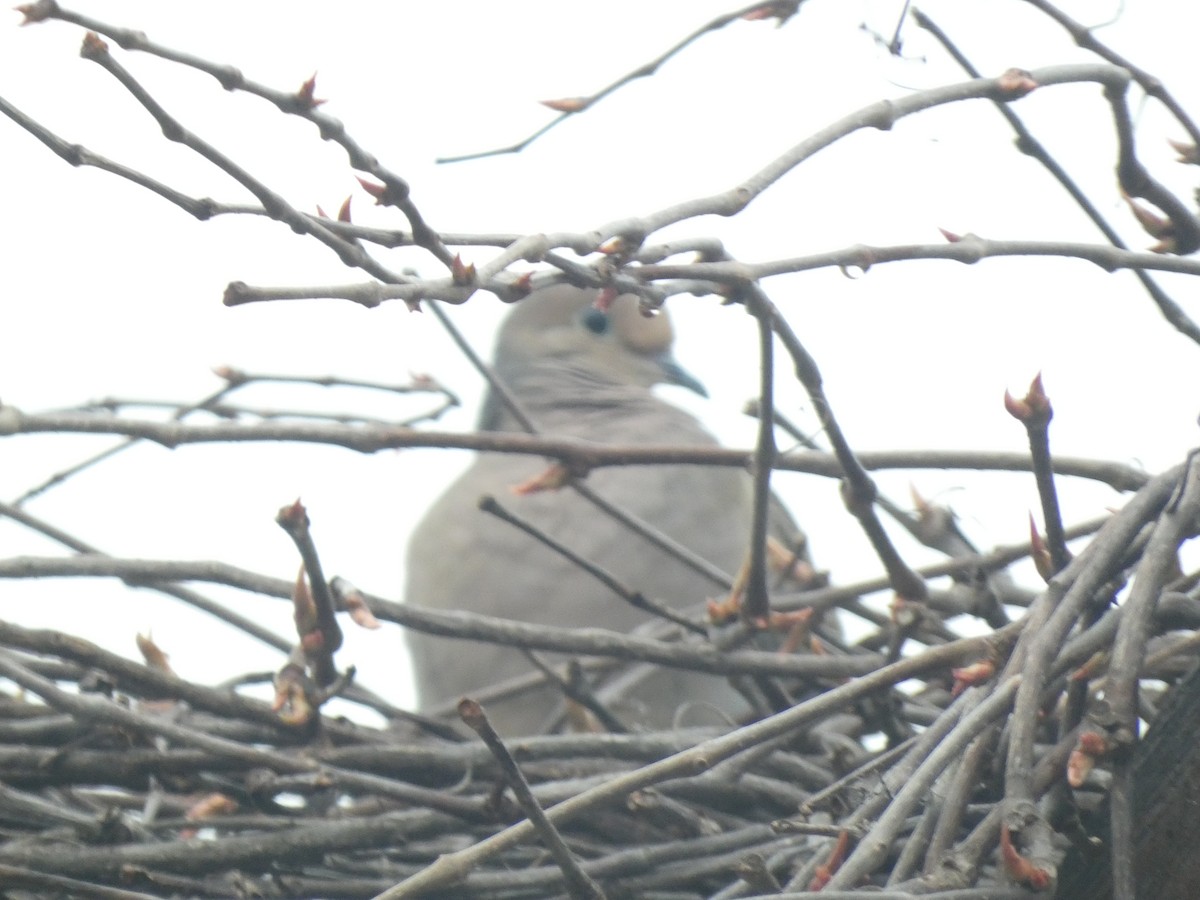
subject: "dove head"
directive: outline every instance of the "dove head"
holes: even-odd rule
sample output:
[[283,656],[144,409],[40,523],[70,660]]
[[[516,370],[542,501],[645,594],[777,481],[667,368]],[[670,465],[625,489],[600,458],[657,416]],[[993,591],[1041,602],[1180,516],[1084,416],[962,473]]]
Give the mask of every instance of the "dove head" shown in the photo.
[[[536,419],[572,411],[619,409],[630,402],[650,401],[649,388],[658,383],[674,383],[704,394],[703,386],[677,364],[670,353],[674,334],[665,310],[651,316],[643,315],[637,297],[625,294],[614,299],[605,311],[596,306],[598,292],[559,284],[537,291],[517,302],[500,327],[494,357],[494,371]],[[500,402],[489,395],[481,421],[483,430],[497,430],[507,427]]]

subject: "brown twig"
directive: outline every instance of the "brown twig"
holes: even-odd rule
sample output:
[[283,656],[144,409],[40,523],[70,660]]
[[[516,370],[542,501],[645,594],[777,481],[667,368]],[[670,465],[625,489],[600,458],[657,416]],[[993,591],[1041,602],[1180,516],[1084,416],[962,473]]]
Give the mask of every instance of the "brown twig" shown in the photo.
[[[1018,150],[1040,162],[1113,246],[1123,250],[1129,248],[1075,181],[1033,134],[1008,103],[995,103],[994,108],[1006,120],[1017,136],[1015,144]],[[1145,270],[1134,267],[1133,274],[1141,283],[1164,317],[1176,329],[1196,343],[1200,343],[1200,328]],[[982,76],[944,31],[923,12],[915,8],[910,11],[918,25],[931,33],[968,75],[978,78]],[[1109,59],[1119,64],[1119,60]]]
[[525,814],[549,849],[556,862],[562,870],[571,896],[580,900],[603,900],[604,894],[599,885],[586,874],[536,799],[514,758],[491,724],[481,706],[473,700],[464,699],[459,702],[459,713],[464,722],[478,734],[500,765],[505,780],[513,791]]
[[[566,119],[584,112],[628,84],[638,79],[653,76],[662,65],[704,35],[718,30],[735,21],[744,18],[747,14],[771,5],[763,2],[756,2],[732,12],[720,15],[695,30],[661,54],[589,96],[544,102],[550,108],[561,114],[514,145],[457,156],[439,158],[436,162],[444,164],[469,161],[494,156],[520,152]],[[803,0],[791,0],[777,6],[790,6],[793,14]],[[789,14],[780,12],[778,16],[781,25]]]
[[[770,479],[778,453],[775,441],[773,417],[769,414],[760,419],[750,471],[753,479],[752,527],[747,566],[747,578],[742,606],[742,617],[749,622],[767,622],[771,611],[768,591],[766,554],[768,535],[768,517],[771,500]],[[747,291],[744,298],[747,310],[756,320],[759,339],[759,401],[763,408],[770,411],[774,409],[774,327],[777,314],[771,302],[756,284]]]
[[851,448],[835,417],[824,391],[822,377],[815,361],[776,309],[770,308],[772,327],[791,356],[797,379],[804,387],[841,468],[843,502],[859,522],[884,566],[894,590],[899,596],[913,602],[921,602],[926,596],[925,581],[904,562],[883,528],[874,509],[876,488],[860,459]]
[[[73,23],[92,32],[108,36],[124,49],[146,52],[178,64],[205,72],[215,78],[226,91],[239,90],[267,99],[283,113],[303,117],[317,126],[323,139],[331,140],[342,146],[352,167],[382,182],[387,202],[399,208],[409,221],[415,243],[423,247],[449,268],[452,256],[413,203],[407,182],[381,165],[373,155],[362,148],[347,134],[342,123],[319,109],[320,101],[313,100],[311,84],[291,93],[275,90],[248,80],[236,67],[219,64],[149,41],[143,32],[113,26],[64,8],[55,0],[38,0],[21,8],[28,22],[54,18]],[[264,207],[270,212],[277,207],[264,201]]]
[[[717,447],[703,447],[599,445],[566,438],[548,438],[501,432],[469,433],[286,422],[186,424],[78,413],[25,413],[12,406],[0,406],[0,437],[22,434],[46,433],[111,434],[142,438],[171,449],[185,444],[289,441],[341,447],[363,453],[405,448],[451,448],[554,457],[577,473],[606,466],[637,465],[715,465],[744,469],[750,463],[751,451]],[[864,451],[856,459],[866,469],[971,469],[1018,472],[1030,472],[1030,462],[1025,454],[972,451],[917,450],[913,451]],[[1147,482],[1147,474],[1128,465],[1102,460],[1060,457],[1054,461],[1055,473],[1100,481],[1120,491],[1137,490]],[[776,469],[840,478],[842,470],[837,458],[826,453],[794,452],[778,458]]]
[[[575,629],[533,625],[473,613],[437,611],[366,595],[371,611],[381,619],[441,636],[499,642],[507,645],[580,655],[608,656],[620,659],[653,663],[713,674],[758,674],[837,679],[870,672],[878,666],[880,658],[872,653],[853,656],[811,655],[784,656],[767,651],[741,651],[728,653],[704,643],[672,643],[599,629]],[[224,563],[45,557],[18,557],[0,561],[0,578],[94,576],[123,578],[132,577],[147,581],[213,581],[284,599],[290,598],[293,585],[285,580],[266,577]]]
[[317,683],[323,689],[333,684],[338,676],[333,654],[341,647],[343,636],[335,615],[334,604],[312,536],[307,511],[298,500],[278,510],[276,521],[294,542],[301,557],[308,584],[298,584],[293,592],[293,600],[298,633],[305,657],[311,667]]
[[1029,443],[1033,470],[1042,507],[1050,558],[1050,574],[1061,571],[1071,559],[1066,544],[1054,476],[1049,441],[1049,424],[1053,415],[1051,403],[1044,391],[1040,374],[1033,381],[1024,399],[1017,399],[1005,392],[1005,406],[1011,415],[1025,426]]
[[678,625],[688,631],[707,637],[708,631],[704,625],[679,613],[674,609],[623,584],[611,573],[575,552],[553,537],[505,507],[492,496],[487,495],[479,499],[479,509],[518,529],[602,583],[625,602],[642,611]]

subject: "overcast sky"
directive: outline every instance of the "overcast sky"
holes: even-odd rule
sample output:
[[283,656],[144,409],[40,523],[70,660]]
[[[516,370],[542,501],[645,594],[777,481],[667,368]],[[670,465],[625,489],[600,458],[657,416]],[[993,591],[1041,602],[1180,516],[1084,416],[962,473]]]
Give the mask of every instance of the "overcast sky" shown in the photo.
[[[210,60],[239,66],[251,79],[289,91],[317,71],[317,93],[360,143],[408,180],[425,219],[441,231],[579,232],[733,186],[812,132],[873,101],[965,79],[923,33],[906,26],[904,62],[887,57],[861,24],[891,33],[899,4],[812,0],[783,28],[743,21],[703,38],[660,70],[556,128],[521,154],[438,167],[435,158],[511,144],[553,117],[537,100],[588,94],[635,68],[732,4],[695,0],[687,4],[519,2],[76,2],[70,7]],[[211,367],[396,381],[427,371],[451,385],[470,402],[437,427],[470,428],[480,386],[427,315],[409,314],[399,302],[368,311],[333,299],[223,308],[225,284],[304,285],[362,281],[322,247],[269,220],[227,217],[203,224],[136,186],[95,170],[71,169],[14,124],[0,119],[0,186],[6,203],[0,399],[28,410],[68,407],[105,396],[191,402],[217,387]],[[765,283],[822,367],[833,404],[857,449],[929,447],[1022,450],[1024,431],[1003,413],[1000,398],[1042,370],[1056,409],[1053,435],[1058,452],[1118,459],[1158,471],[1197,443],[1199,353],[1163,321],[1129,272],[1110,275],[1079,261],[1005,258],[968,267],[940,260],[880,266],[856,280],[826,269]],[[421,510],[468,457],[460,452],[412,451],[361,457],[342,450],[267,446],[137,448],[36,500],[29,510],[113,554],[157,558],[217,558],[286,578],[298,563],[273,514],[299,495],[309,508],[327,569],[386,596],[400,596],[402,544]],[[984,101],[905,118],[891,132],[861,132],[808,160],[735,218],[686,221],[655,238],[718,236],[737,258],[760,262],[856,245],[937,242],[940,228],[997,238],[1101,240],[1046,173],[1015,151],[1006,125]],[[152,121],[103,70],[77,56],[82,31],[58,21],[21,29],[15,12],[0,29],[0,95],[60,135],[194,195],[245,203],[249,195],[187,150],[165,142]],[[301,209],[335,209],[351,194],[355,222],[407,228],[395,211],[374,209],[337,148],[256,98],[224,92],[210,77],[113,46],[120,59],[175,115]],[[132,656],[134,631],[152,629],[182,674],[203,679],[280,661],[156,596],[102,583],[0,583],[0,616],[77,631]],[[736,412],[755,391],[754,332],[745,316],[708,298],[676,297],[669,305],[680,327],[679,358],[710,387],[708,402],[671,392],[732,444],[747,445],[752,429]],[[1154,242],[1137,229],[1114,189],[1113,128],[1097,85],[1041,89],[1013,106],[1136,249]],[[1090,59],[1026,2],[945,0],[923,5],[985,74]],[[1194,61],[1200,14],[1192,4],[1131,0],[1121,8],[1074,1],[1067,10],[1094,23],[1115,16],[1096,36],[1158,76],[1200,116]],[[1021,540],[1036,499],[1030,479],[925,472],[882,476],[884,487],[904,501],[909,482],[955,507],[980,544]],[[775,481],[813,536],[815,554],[844,582],[877,570],[828,480],[784,475]],[[8,499],[108,441],[44,436],[0,441],[0,496]],[[1178,165],[1164,140],[1184,133],[1134,90],[1140,154],[1155,176],[1190,198],[1198,170]],[[393,629],[354,638],[341,661],[359,663],[365,682],[400,699],[407,695]],[[278,407],[365,407],[400,419],[418,407],[328,391],[272,390],[242,399]],[[1115,492],[1065,485],[1066,517],[1078,521],[1122,500]],[[502,307],[482,293],[455,317],[485,347]],[[245,612],[288,628],[283,604],[212,590]],[[0,522],[0,555],[59,551]],[[439,265],[420,251],[377,251],[389,266],[440,276]],[[1200,318],[1197,279],[1158,277],[1179,303]],[[781,383],[781,409],[803,423],[813,421],[798,385]],[[492,251],[465,250],[464,258],[483,263]]]

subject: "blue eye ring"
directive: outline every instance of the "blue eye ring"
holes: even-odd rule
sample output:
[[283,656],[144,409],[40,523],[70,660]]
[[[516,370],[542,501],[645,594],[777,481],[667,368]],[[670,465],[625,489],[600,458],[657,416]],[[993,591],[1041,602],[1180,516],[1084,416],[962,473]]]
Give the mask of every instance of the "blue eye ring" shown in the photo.
[[594,334],[599,335],[603,335],[608,331],[610,323],[608,315],[604,312],[593,307],[588,309],[584,314],[582,320],[584,327]]

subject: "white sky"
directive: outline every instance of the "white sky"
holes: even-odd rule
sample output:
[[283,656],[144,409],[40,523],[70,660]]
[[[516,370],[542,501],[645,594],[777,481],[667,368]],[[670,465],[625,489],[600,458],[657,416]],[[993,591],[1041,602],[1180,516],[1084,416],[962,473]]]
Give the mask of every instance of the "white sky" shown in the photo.
[[[929,62],[888,60],[858,26],[865,19],[886,32],[899,4],[811,0],[787,27],[741,22],[704,38],[660,70],[554,130],[522,154],[438,168],[433,158],[513,143],[552,116],[536,100],[590,93],[653,56],[733,3],[556,2],[74,2],[73,9],[244,71],[252,79],[289,91],[317,70],[317,93],[360,143],[409,181],[426,220],[443,231],[583,231],[732,186],[814,130],[874,100],[964,78],[916,28],[906,30],[908,52]],[[111,396],[191,402],[218,386],[210,367],[398,381],[428,371],[473,399],[481,383],[456,357],[430,316],[411,315],[397,302],[371,312],[334,300],[223,308],[225,283],[320,285],[361,281],[323,248],[263,219],[197,222],[158,198],[97,170],[69,168],[11,122],[1,120],[4,283],[0,314],[0,399],[31,411]],[[1108,275],[1081,262],[1007,259],[967,266],[937,261],[882,266],[854,281],[830,270],[774,279],[765,284],[821,365],[834,406],[856,448],[1024,448],[1023,430],[1003,413],[1000,398],[1042,370],[1057,413],[1052,434],[1057,452],[1118,459],[1161,470],[1196,442],[1200,353],[1163,321],[1129,272]],[[468,456],[419,450],[362,457],[340,450],[264,445],[136,449],[37,500],[29,510],[116,555],[220,559],[286,578],[295,572],[294,549],[272,520],[278,507],[300,495],[309,509],[327,572],[398,598],[403,541],[425,506]],[[863,244],[936,242],[939,227],[997,238],[1100,240],[1038,165],[1016,153],[1004,122],[979,101],[906,119],[889,133],[861,133],[809,160],[734,219],[686,222],[657,237],[718,235],[735,255],[754,262]],[[0,22],[0,94],[58,134],[197,196],[247,200],[226,177],[159,135],[151,119],[98,67],[77,57],[81,30],[58,22],[18,29],[14,12]],[[353,192],[355,221],[407,228],[395,211],[372,209],[336,147],[320,142],[311,126],[175,65],[114,49],[121,60],[174,114],[300,208],[334,210]],[[280,661],[157,596],[98,582],[0,582],[0,615],[30,624],[67,628],[134,656],[133,632],[151,629],[185,676],[214,678]],[[736,411],[754,393],[753,332],[744,314],[683,296],[671,302],[681,335],[677,354],[711,389],[709,402],[672,393],[732,443],[746,445],[752,428]],[[1039,90],[1014,106],[1135,247],[1149,246],[1114,192],[1112,127],[1097,86]],[[923,5],[985,73],[1090,59],[1059,29],[1018,0],[937,0]],[[1161,79],[1200,116],[1194,63],[1200,13],[1192,4],[1131,0],[1098,36]],[[1021,540],[1036,498],[1029,478],[922,472],[881,476],[882,486],[903,502],[909,483],[954,505],[980,544]],[[775,481],[812,534],[818,558],[844,582],[876,571],[860,537],[837,505],[834,483],[800,475]],[[0,441],[0,495],[6,499],[107,442],[58,436]],[[407,695],[394,627],[354,637],[341,661],[358,663],[364,683],[400,699]],[[1177,165],[1163,138],[1183,136],[1154,102],[1137,107],[1142,157],[1155,176],[1190,197],[1197,170]],[[313,390],[258,392],[259,403],[288,407],[358,405],[401,418],[415,407]],[[501,307],[482,293],[455,317],[485,347]],[[1067,520],[1085,519],[1120,497],[1065,484]],[[244,612],[288,626],[284,605],[212,589]],[[58,551],[0,521],[0,555]],[[379,252],[389,265],[439,276],[438,266],[420,251]],[[1200,318],[1196,279],[1157,277],[1179,302]],[[782,375],[781,408],[795,419],[812,422],[799,388]],[[1096,22],[1114,11],[1076,1],[1067,10]],[[442,425],[469,428],[474,403]]]

